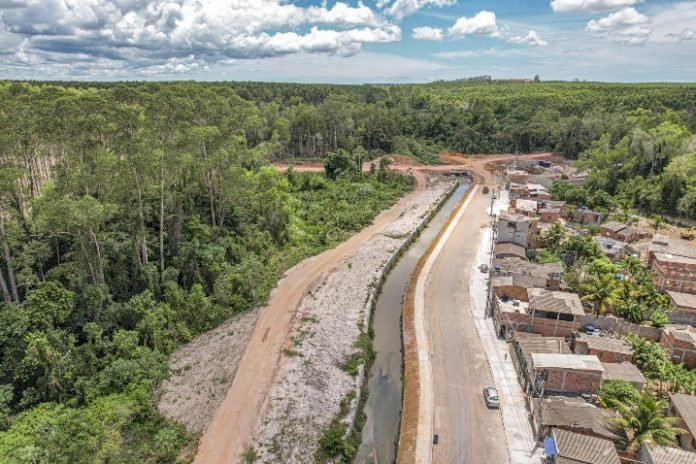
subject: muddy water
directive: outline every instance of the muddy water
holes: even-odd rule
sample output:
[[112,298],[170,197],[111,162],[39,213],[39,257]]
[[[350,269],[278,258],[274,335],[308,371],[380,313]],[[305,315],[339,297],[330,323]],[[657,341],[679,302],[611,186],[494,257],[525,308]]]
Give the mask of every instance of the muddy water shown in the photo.
[[363,428],[362,441],[354,460],[354,464],[394,464],[396,457],[396,444],[400,421],[402,401],[402,367],[401,326],[402,300],[410,277],[418,261],[433,240],[453,209],[468,187],[468,183],[462,183],[447,201],[414,243],[402,257],[387,277],[377,303],[373,320],[374,336],[373,345],[377,354],[368,379],[369,394],[365,407],[367,419]]

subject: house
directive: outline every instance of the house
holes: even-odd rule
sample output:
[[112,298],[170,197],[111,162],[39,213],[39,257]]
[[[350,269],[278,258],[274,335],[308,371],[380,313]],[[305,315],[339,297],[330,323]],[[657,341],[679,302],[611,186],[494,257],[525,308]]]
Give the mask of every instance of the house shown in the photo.
[[539,184],[527,183],[526,187],[529,197],[536,200],[551,200],[551,195],[548,191],[543,185]]
[[645,386],[647,381],[639,369],[633,363],[626,361],[621,363],[610,363],[602,362],[602,366],[604,367],[604,372],[602,376],[602,381],[604,382],[612,380],[623,380],[631,383],[634,387],[640,391],[642,391]]
[[669,324],[663,328],[660,343],[669,353],[671,358],[674,363],[684,363],[686,367],[692,368],[696,367],[696,328],[686,325]]
[[510,201],[510,212],[520,214],[529,217],[537,217],[538,203],[536,200],[524,199],[515,199]]
[[678,324],[683,324],[696,325],[696,295],[667,290],[666,293],[670,300],[670,310],[667,314],[671,322]]
[[573,350],[574,354],[585,354],[596,355],[601,362],[610,363],[621,363],[625,361],[632,362],[634,353],[631,345],[623,340],[608,337],[580,334],[574,337]]
[[539,400],[535,400],[532,415],[532,421],[538,437],[548,436],[552,428],[559,429],[594,437],[617,441],[621,439],[609,428],[610,420],[617,417],[617,412],[602,409],[578,397],[554,396],[549,396]]
[[526,259],[526,251],[525,247],[518,244],[512,243],[495,243],[493,254],[495,259],[510,258],[517,258]]
[[527,300],[512,298],[508,295],[502,293],[503,286],[503,280],[499,287],[500,292],[492,293],[493,320],[497,333],[501,336],[514,332],[526,332],[549,336],[570,337],[573,332],[580,328],[585,313],[578,295],[564,292],[554,291],[532,287],[527,289]]
[[512,243],[528,248],[532,238],[537,230],[538,219],[534,218],[530,218],[523,215],[502,211],[499,215],[497,223],[497,243]]
[[543,391],[546,396],[554,393],[597,394],[600,390],[604,368],[596,356],[591,355],[532,353],[532,379],[533,383],[531,392],[532,396],[537,397]]
[[585,314],[581,301],[577,294],[536,288],[530,288],[528,292],[529,299],[530,331],[536,333],[547,336],[557,336],[570,337],[573,331],[578,329]]
[[555,464],[621,464],[619,456],[613,443],[609,440],[598,438],[558,429],[552,429],[551,434],[544,441],[545,451],[550,463]]
[[629,250],[626,243],[615,240],[614,239],[602,236],[595,236],[594,240],[602,251],[607,255],[612,262],[617,262],[623,259],[627,255]]
[[521,332],[516,332],[510,345],[511,355],[511,359],[517,371],[518,377],[524,391],[529,392],[533,385],[532,354],[537,353],[566,354],[572,354],[570,349],[562,337],[543,337],[537,334],[533,334]]
[[509,183],[509,198],[512,199],[528,197],[529,196],[529,192],[525,183]]
[[559,262],[551,263],[539,264],[517,258],[503,258],[494,261],[494,276],[501,276],[518,275],[529,276],[533,278],[533,283],[530,287],[546,288],[552,290],[558,290],[561,282],[561,278],[563,271],[563,266]]
[[644,442],[640,449],[637,457],[639,462],[646,464],[696,464],[696,453],[673,447],[661,446],[651,446]]
[[523,170],[509,169],[506,171],[506,175],[508,182],[513,183],[522,184],[526,184],[528,180],[529,173]]
[[561,209],[555,208],[538,208],[538,214],[539,218],[542,223],[554,223],[559,221],[561,213]]
[[683,449],[694,450],[696,447],[696,417],[696,396],[679,393],[669,393],[670,401],[670,413],[674,416],[680,418],[680,428],[686,430],[685,434],[679,436],[679,442]]
[[657,288],[663,291],[671,290],[683,293],[696,294],[696,248],[683,241],[679,241],[661,234],[655,234],[648,251],[648,259],[647,266],[654,274],[653,281]]
[[574,216],[574,220],[579,223],[591,225],[596,224],[600,224],[604,217],[604,213],[594,211],[584,206],[580,206],[576,211]]
[[628,243],[632,243],[640,238],[640,233],[638,229],[619,222],[609,222],[602,225],[600,229],[600,235],[609,238],[619,241]]

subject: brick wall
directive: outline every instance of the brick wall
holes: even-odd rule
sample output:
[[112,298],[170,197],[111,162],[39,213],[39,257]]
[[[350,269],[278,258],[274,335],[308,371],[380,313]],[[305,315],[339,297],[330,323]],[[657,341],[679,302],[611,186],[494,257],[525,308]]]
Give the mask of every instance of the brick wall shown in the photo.
[[[581,393],[597,393],[601,385],[602,379],[601,373],[590,371],[554,368],[544,369],[544,371],[548,372],[548,376],[545,385],[545,390],[549,391]],[[537,375],[542,374],[542,372],[537,372]]]
[[506,295],[513,299],[524,301],[528,301],[528,297],[527,288],[525,287],[512,285],[508,286],[500,286],[494,287],[495,291],[499,296]]
[[689,343],[674,338],[673,334],[669,333],[663,331],[660,342],[669,352],[672,360],[676,363],[684,363],[686,367],[692,368],[696,367],[696,347]]

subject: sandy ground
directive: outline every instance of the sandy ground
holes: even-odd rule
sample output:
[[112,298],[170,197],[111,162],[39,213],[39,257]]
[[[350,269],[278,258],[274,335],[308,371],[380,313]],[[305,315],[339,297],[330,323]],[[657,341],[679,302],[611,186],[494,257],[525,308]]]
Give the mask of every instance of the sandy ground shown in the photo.
[[359,378],[353,378],[344,371],[343,366],[355,350],[354,343],[368,319],[375,286],[387,262],[421,222],[428,211],[450,186],[452,181],[443,180],[430,188],[422,191],[412,199],[411,206],[381,233],[372,237],[313,285],[312,290],[302,301],[298,310],[298,317],[275,384],[271,389],[264,416],[255,432],[256,449],[262,463],[313,463],[321,432],[338,413],[341,400],[348,394],[359,390]]
[[[402,230],[396,221],[427,201],[420,195],[432,195],[433,174],[446,172],[452,169],[471,169],[487,178],[498,163],[511,159],[513,155],[469,156],[450,154],[445,160],[455,165],[426,166],[396,157],[391,169],[412,173],[418,182],[416,189],[393,207],[377,216],[372,224],[335,248],[305,260],[286,273],[272,293],[267,306],[243,320],[231,321],[222,328],[203,336],[175,353],[173,360],[175,374],[164,387],[162,412],[183,421],[193,430],[204,430],[195,462],[203,464],[241,462],[241,457],[253,444],[258,431],[261,444],[281,429],[266,428],[264,419],[279,410],[272,404],[285,402],[293,408],[292,399],[276,401],[275,398],[292,398],[285,393],[274,397],[281,387],[291,390],[303,383],[311,384],[313,380],[306,377],[293,378],[293,365],[305,357],[284,355],[284,350],[293,350],[296,343],[290,338],[304,329],[310,334],[324,330],[311,330],[311,318],[298,317],[301,302],[321,282],[326,283],[325,288],[350,284],[345,279],[352,279],[358,274],[370,275],[370,264],[364,263],[367,270],[363,273],[348,267],[347,257],[356,252],[377,233],[384,232],[396,238]],[[330,339],[324,349],[335,352],[331,363],[349,351],[355,331],[336,334],[347,335],[350,341]],[[382,235],[381,240],[391,240],[370,245],[385,249],[398,245],[398,240]],[[332,271],[339,272],[344,267],[350,269],[344,278],[337,281],[330,280]],[[302,416],[301,407],[285,415],[290,421]],[[321,170],[320,166],[297,166],[296,170]],[[307,340],[299,343],[302,348],[320,342]],[[366,277],[362,293],[366,295],[371,281]],[[549,154],[538,154],[519,158],[545,158]],[[297,388],[300,398],[312,390]],[[232,329],[238,338],[225,336]],[[336,390],[345,390],[347,383],[342,383]],[[319,323],[329,323],[318,318]]]
[[259,310],[254,310],[229,320],[218,327],[206,333],[175,351],[170,360],[171,375],[160,387],[159,411],[166,417],[179,421],[194,433],[202,432],[212,419],[215,412],[223,400],[232,382],[253,330],[259,314]]

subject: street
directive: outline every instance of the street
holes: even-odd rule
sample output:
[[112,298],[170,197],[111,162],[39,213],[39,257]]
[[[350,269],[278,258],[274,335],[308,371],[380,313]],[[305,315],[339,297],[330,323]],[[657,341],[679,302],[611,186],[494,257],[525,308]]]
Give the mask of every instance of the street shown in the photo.
[[491,220],[487,212],[491,199],[490,194],[483,194],[480,189],[474,196],[463,217],[446,243],[427,280],[425,296],[425,306],[427,330],[432,358],[432,373],[434,393],[434,416],[433,433],[439,435],[439,444],[433,446],[433,462],[454,464],[509,463],[508,448],[500,410],[488,409],[483,399],[482,388],[494,384],[486,355],[471,312],[469,285],[478,250],[476,243],[480,235],[481,228],[489,226]]

